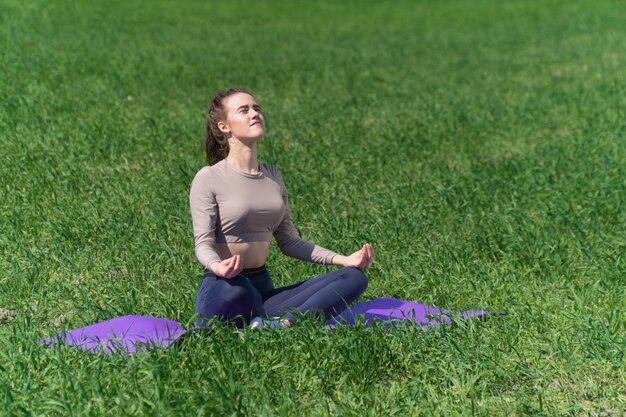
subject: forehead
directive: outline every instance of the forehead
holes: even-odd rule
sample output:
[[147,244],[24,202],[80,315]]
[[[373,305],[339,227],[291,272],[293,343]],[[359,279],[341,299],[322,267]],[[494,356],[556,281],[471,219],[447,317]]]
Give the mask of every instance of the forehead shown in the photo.
[[246,105],[251,107],[257,104],[256,100],[250,94],[244,93],[235,93],[225,99],[223,103],[224,107],[228,110],[235,110],[242,106]]

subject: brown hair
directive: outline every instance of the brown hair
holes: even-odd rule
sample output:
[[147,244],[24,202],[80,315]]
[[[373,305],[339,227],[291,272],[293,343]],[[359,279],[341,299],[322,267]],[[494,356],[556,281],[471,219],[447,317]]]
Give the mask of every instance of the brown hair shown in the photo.
[[205,146],[207,160],[209,165],[213,165],[225,158],[228,155],[229,149],[228,141],[218,127],[218,122],[226,120],[226,112],[223,105],[223,101],[230,96],[239,93],[244,93],[252,95],[250,92],[242,88],[232,88],[227,90],[220,92],[210,101],[207,118],[207,130]]

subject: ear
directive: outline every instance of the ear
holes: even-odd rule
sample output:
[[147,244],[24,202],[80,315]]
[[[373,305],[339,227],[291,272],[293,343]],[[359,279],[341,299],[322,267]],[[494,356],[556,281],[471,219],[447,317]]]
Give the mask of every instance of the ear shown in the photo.
[[218,130],[219,129],[222,133],[226,134],[230,133],[230,128],[225,122],[221,121],[217,123]]

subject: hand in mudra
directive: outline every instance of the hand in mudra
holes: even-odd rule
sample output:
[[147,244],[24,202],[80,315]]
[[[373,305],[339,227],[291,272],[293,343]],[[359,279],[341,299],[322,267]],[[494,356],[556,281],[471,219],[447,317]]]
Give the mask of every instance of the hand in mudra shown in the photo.
[[242,270],[241,263],[241,259],[240,255],[235,255],[231,257],[220,262],[215,262],[210,265],[211,271],[216,275],[220,277],[227,278],[231,278],[237,276]]
[[336,259],[337,263],[342,266],[347,267],[355,267],[361,269],[365,269],[370,267],[374,259],[374,255],[372,247],[369,243],[363,245],[361,249],[346,257],[338,255],[339,259]]

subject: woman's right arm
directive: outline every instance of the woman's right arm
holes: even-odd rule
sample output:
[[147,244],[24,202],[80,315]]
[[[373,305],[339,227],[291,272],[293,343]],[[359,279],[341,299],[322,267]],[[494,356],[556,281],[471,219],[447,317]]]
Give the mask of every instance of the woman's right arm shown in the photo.
[[193,224],[195,244],[195,253],[198,260],[206,269],[221,277],[227,278],[231,278],[239,274],[242,269],[241,260],[239,255],[235,255],[229,258],[222,260],[216,250],[215,230],[218,216],[218,207],[215,194],[211,188],[211,183],[210,172],[208,167],[199,171],[192,182],[190,192],[190,206]]
[[215,243],[215,230],[218,213],[217,201],[214,193],[211,187],[210,172],[208,168],[204,168],[197,173],[191,185],[190,194],[190,206],[193,225],[195,244],[195,254],[199,262],[207,269],[212,271],[211,265],[222,261],[216,250]]

